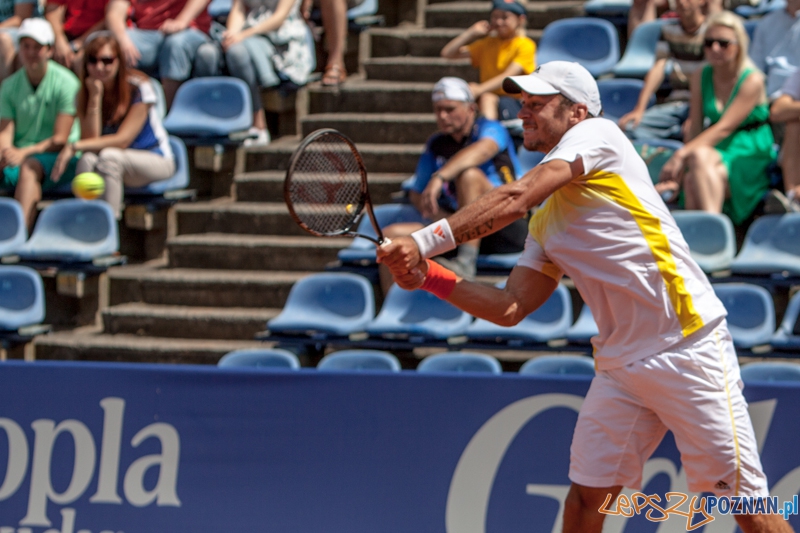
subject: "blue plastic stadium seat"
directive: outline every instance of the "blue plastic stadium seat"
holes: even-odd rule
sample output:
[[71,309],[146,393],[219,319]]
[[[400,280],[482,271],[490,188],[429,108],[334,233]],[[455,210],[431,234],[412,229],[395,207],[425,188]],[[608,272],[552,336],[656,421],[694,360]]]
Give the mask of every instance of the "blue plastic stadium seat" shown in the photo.
[[0,266],[0,331],[15,331],[23,327],[41,323],[45,317],[45,300],[43,283],[40,274],[31,268],[20,266]]
[[661,37],[662,26],[666,24],[673,24],[677,23],[675,19],[656,19],[658,20],[643,23],[636,27],[629,39],[623,57],[613,68],[614,76],[620,78],[636,78],[643,79],[655,62],[657,44]]
[[227,16],[230,11],[232,7],[233,1],[231,0],[211,0],[207,7],[207,11],[212,18],[215,18]]
[[227,137],[232,133],[248,130],[252,126],[253,112],[250,92],[246,83],[240,78],[216,76],[190,79],[182,84],[176,94],[169,112],[164,121],[164,127],[172,134],[184,138]]
[[170,136],[169,140],[174,156],[176,166],[176,170],[172,177],[165,180],[157,181],[143,187],[135,188],[125,188],[125,196],[160,196],[167,192],[184,189],[189,186],[189,166],[187,150],[185,145],[181,139],[175,136]]
[[527,361],[519,370],[519,374],[530,375],[595,375],[594,359],[588,356],[562,354],[564,355],[548,355],[536,357]]
[[653,183],[658,183],[661,170],[664,165],[671,157],[674,152],[682,147],[683,143],[679,141],[667,139],[648,139],[644,140],[634,140],[632,142],[637,152],[647,164],[649,174]]
[[760,382],[800,382],[800,363],[771,361],[765,361],[763,362],[753,362],[741,366],[741,378],[745,383]]
[[773,300],[769,292],[761,286],[744,283],[724,283],[713,285],[715,291],[728,312],[727,323],[736,347],[746,349],[769,343],[775,330],[775,312]]
[[786,272],[791,275],[800,275],[800,212],[782,215],[771,215],[760,217],[750,226],[739,254],[735,258],[731,266],[733,274],[758,274],[769,275],[775,273]]
[[[411,204],[385,204],[375,206],[374,213],[378,224],[382,229],[392,224],[398,223],[415,222],[422,224],[430,223]],[[361,263],[370,264],[375,263],[375,243],[357,236],[348,247],[338,252],[338,259],[345,264]],[[372,237],[377,237],[369,218],[365,213],[359,223],[357,232]]]
[[800,317],[800,292],[793,295],[785,312],[781,325],[774,334],[771,340],[771,344],[775,349],[780,350],[800,351],[800,324],[798,320]]
[[252,349],[243,349],[230,352],[223,356],[218,362],[218,367],[231,368],[250,368],[263,370],[300,369],[300,364],[296,355],[290,351],[277,348],[266,349],[256,348]]
[[692,256],[704,272],[711,273],[729,268],[736,253],[736,240],[733,224],[726,215],[699,211],[673,211],[672,214],[688,245]]
[[[639,95],[644,85],[644,81],[637,79],[614,78],[612,79],[604,79],[597,82],[601,100],[604,117],[616,122],[620,118],[627,113],[633,110],[638,100]],[[652,95],[648,103],[648,107],[654,105],[656,101],[655,95]]]
[[151,77],[150,81],[156,93],[156,102],[155,107],[158,112],[159,118],[163,121],[166,116],[167,112],[166,97],[164,92],[163,87],[160,82],[156,79]]
[[406,338],[410,340],[443,339],[464,333],[472,320],[471,316],[448,303],[423,290],[406,291],[394,284],[389,290],[379,314],[365,329],[370,336],[390,338]]
[[521,144],[517,153],[523,176],[541,162],[545,155],[544,153],[537,151],[530,151],[524,148]]
[[[760,17],[767,14],[772,11],[786,8],[786,0],[762,0],[755,6],[743,5],[735,8],[735,12],[743,18],[751,18]],[[752,41],[754,28],[753,30],[746,28]],[[757,20],[753,21],[757,23]]]
[[40,213],[32,235],[25,245],[16,252],[23,260],[46,261],[88,262],[100,257],[111,255],[119,251],[118,225],[111,208],[106,202],[98,200],[89,201],[77,199],[63,199],[54,202]]
[[530,314],[514,327],[504,327],[482,319],[476,320],[467,330],[465,334],[472,342],[494,342],[507,343],[511,345],[520,345],[526,343],[540,343],[564,337],[572,322],[572,304],[568,289],[560,283],[554,292],[546,302],[538,309]]
[[595,18],[576,17],[554,21],[547,25],[544,30],[536,51],[536,65],[556,60],[574,61],[580,63],[596,78],[611,71],[619,60],[620,56],[618,35],[615,26],[606,20]]
[[589,0],[583,5],[585,11],[588,16],[602,18],[611,22],[616,26],[624,30],[627,26],[628,15],[632,4],[632,0]]
[[448,352],[427,356],[418,364],[417,372],[426,373],[446,372],[449,373],[479,373],[502,374],[502,369],[500,363],[493,357],[486,354],[470,352]]
[[589,344],[592,337],[598,335],[598,326],[588,305],[584,305],[576,321],[567,331],[565,336],[570,343],[579,344]]
[[348,273],[320,273],[308,276],[295,283],[280,314],[268,322],[267,327],[272,335],[302,335],[314,337],[343,336],[356,332],[362,332],[375,316],[373,287],[364,277]]
[[401,368],[399,361],[394,355],[388,352],[377,350],[355,350],[343,350],[331,353],[322,358],[319,362],[316,368],[321,371],[382,371],[399,372]]
[[20,204],[15,200],[11,198],[0,197],[0,257],[14,253],[18,249],[27,241],[27,231],[23,213]]

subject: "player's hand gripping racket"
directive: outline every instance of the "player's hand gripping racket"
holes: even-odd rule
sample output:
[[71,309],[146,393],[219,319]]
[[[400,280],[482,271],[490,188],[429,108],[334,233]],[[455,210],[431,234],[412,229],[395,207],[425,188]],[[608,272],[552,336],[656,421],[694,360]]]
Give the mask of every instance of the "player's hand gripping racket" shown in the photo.
[[[358,236],[369,240],[379,245],[385,242],[382,232],[376,221],[369,195],[366,169],[361,156],[350,139],[333,129],[321,129],[310,133],[293,153],[284,181],[284,197],[290,214],[298,225],[313,235],[330,237],[339,236]],[[365,207],[378,239],[355,232]]]

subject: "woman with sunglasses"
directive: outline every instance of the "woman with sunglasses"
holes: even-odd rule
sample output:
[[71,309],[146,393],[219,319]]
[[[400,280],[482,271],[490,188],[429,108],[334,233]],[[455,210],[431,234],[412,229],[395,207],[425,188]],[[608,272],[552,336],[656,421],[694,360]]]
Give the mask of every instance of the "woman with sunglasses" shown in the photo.
[[683,147],[679,149],[663,167],[657,189],[665,196],[670,196],[682,188],[685,208],[716,213],[725,212],[737,226],[744,223],[751,215],[768,188],[767,168],[775,158],[773,135],[768,121],[769,109],[766,96],[764,76],[751,62],[747,54],[749,40],[741,19],[733,13],[724,11],[709,18],[704,41],[704,51],[707,64],[694,73],[691,81],[690,124]]
[[76,167],[76,174],[95,171],[105,179],[105,190],[102,198],[110,204],[119,219],[124,186],[140,187],[169,178],[175,173],[175,165],[167,134],[163,127],[155,105],[157,100],[155,89],[147,76],[141,72],[128,68],[122,57],[120,45],[110,32],[98,32],[84,44],[84,65],[80,74],[81,84],[77,98],[77,115],[81,128],[81,139],[62,148],[50,178],[57,180],[72,158],[83,151]]

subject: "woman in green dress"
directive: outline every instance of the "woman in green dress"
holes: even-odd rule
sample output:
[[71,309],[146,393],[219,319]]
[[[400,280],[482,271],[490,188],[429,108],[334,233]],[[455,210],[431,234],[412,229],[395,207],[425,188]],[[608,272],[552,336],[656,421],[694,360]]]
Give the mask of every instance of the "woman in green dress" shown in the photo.
[[776,157],[773,147],[774,140],[768,120],[769,112],[763,75],[750,61],[747,54],[749,40],[741,19],[733,12],[723,11],[710,18],[705,32],[704,49],[707,65],[695,72],[691,80],[690,123],[685,139],[686,143],[663,167],[657,188],[661,193],[683,190],[685,208],[716,213],[725,212],[737,226],[748,219],[768,189],[767,167]]

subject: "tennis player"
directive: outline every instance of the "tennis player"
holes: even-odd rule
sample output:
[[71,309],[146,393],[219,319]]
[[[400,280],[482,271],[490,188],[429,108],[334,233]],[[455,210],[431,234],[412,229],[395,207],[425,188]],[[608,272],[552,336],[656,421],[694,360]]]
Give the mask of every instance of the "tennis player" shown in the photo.
[[[768,497],[768,488],[742,389],[737,359],[725,321],[726,312],[700,268],[691,257],[686,242],[652,184],[646,165],[615,123],[602,118],[598,88],[590,73],[577,63],[554,61],[540,66],[530,75],[505,78],[504,90],[523,94],[524,147],[548,153],[541,163],[518,181],[493,189],[448,218],[380,247],[377,258],[391,269],[395,281],[405,289],[422,287],[475,316],[509,327],[517,323],[547,300],[564,274],[569,276],[596,318],[600,334],[593,338],[597,370],[579,415],[572,442],[569,476],[572,484],[565,504],[564,533],[600,533],[605,515],[598,511],[609,494],[615,498],[623,487],[641,489],[643,466],[669,429],[674,434],[690,490],[725,496]],[[466,281],[427,258],[504,227],[541,204],[530,221],[526,248],[503,289]],[[745,533],[793,531],[780,515],[739,515],[735,518]]]

